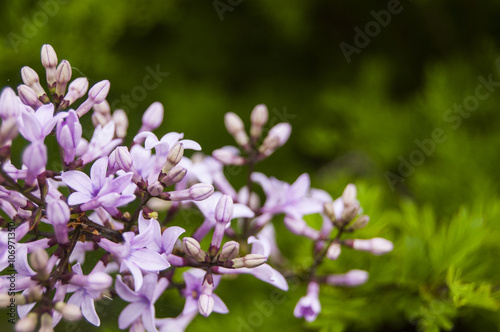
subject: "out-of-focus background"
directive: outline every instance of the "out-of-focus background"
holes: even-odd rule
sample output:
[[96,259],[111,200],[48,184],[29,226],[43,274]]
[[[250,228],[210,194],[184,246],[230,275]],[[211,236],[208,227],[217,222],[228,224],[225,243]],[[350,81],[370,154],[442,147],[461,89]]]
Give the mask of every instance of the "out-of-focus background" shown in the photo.
[[[213,314],[207,319],[198,317],[187,331],[226,329],[233,331],[266,331],[286,327],[291,331],[411,331],[415,330],[494,331],[500,330],[500,269],[497,264],[500,253],[500,150],[500,2],[397,0],[380,1],[218,0],[211,1],[21,0],[4,2],[0,14],[0,83],[13,87],[21,84],[20,67],[28,65],[43,75],[39,50],[44,43],[52,44],[60,59],[67,59],[73,67],[73,77],[86,76],[92,84],[106,78],[112,82],[108,100],[114,107],[125,109],[130,119],[129,140],[138,129],[143,111],[156,100],[165,106],[165,121],[158,134],[176,130],[199,142],[206,153],[233,142],[223,125],[224,112],[236,112],[247,124],[252,107],[263,102],[269,107],[271,123],[290,122],[293,128],[291,140],[272,157],[257,168],[290,183],[305,171],[311,174],[312,186],[325,189],[337,198],[347,183],[357,183],[360,202],[372,221],[360,236],[390,238],[395,244],[394,253],[381,257],[348,252],[327,268],[340,274],[352,268],[367,269],[372,277],[366,285],[355,289],[322,288],[322,314],[313,324],[293,318],[294,303],[305,294],[305,287],[296,285],[278,302],[268,302],[272,287],[244,276],[221,284],[217,292],[230,308],[230,315]],[[310,253],[306,242],[291,236],[279,243],[295,264]],[[159,303],[157,317],[176,316],[184,304],[172,294]],[[114,330],[121,305],[101,305],[103,330]],[[58,327],[60,331],[92,330],[93,326],[85,323]]]

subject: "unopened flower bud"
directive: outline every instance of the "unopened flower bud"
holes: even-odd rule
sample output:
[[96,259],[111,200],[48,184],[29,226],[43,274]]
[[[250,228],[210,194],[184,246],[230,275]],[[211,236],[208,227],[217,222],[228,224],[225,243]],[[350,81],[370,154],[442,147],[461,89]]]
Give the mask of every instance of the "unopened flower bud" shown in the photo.
[[345,240],[344,243],[349,246],[356,250],[369,252],[375,255],[380,255],[385,254],[393,250],[394,246],[392,242],[383,238],[376,237],[378,238],[367,239],[369,240],[353,239]]
[[11,117],[17,118],[20,113],[21,113],[22,109],[22,105],[19,101],[18,97],[17,97],[15,92],[11,87],[7,87],[2,90],[0,97],[0,116],[3,121]]
[[329,219],[333,221],[336,219],[333,202],[325,202],[323,205],[323,210],[325,214]]
[[92,115],[92,123],[94,127],[97,127],[99,125],[103,126],[103,127],[111,120],[109,116],[108,118],[107,116],[97,112],[94,112]]
[[108,80],[104,80],[95,84],[89,91],[88,95],[91,100],[96,104],[99,104],[103,102],[107,96],[110,88],[110,83]]
[[61,100],[63,97],[65,93],[67,84],[71,79],[72,73],[72,71],[70,63],[66,60],[62,60],[58,67],[57,66],[56,75],[56,86],[55,93],[57,97]]
[[345,207],[342,214],[342,225],[345,225],[355,218],[358,214],[360,209],[359,205],[356,203],[355,204],[351,204],[346,206]]
[[141,128],[138,132],[147,131],[152,131],[158,128],[161,124],[163,120],[164,112],[163,105],[159,102],[155,102],[148,107],[148,108],[144,113],[142,117],[142,124]]
[[228,195],[223,195],[219,200],[215,208],[214,217],[217,222],[214,231],[209,251],[210,256],[214,257],[218,252],[223,238],[227,223],[229,223],[232,218],[233,212],[233,202],[232,198]]
[[291,133],[291,125],[288,123],[279,123],[270,129],[270,130],[259,150],[264,156],[268,156],[272,154],[275,150],[285,144],[289,137]]
[[240,244],[238,242],[234,241],[227,241],[222,247],[221,251],[219,255],[219,260],[224,262],[225,261],[234,259],[239,253]]
[[326,253],[326,257],[331,260],[335,260],[340,256],[341,252],[341,247],[340,243],[336,242],[333,242],[328,248]]
[[232,266],[231,264],[230,267],[235,268],[243,268],[241,267],[252,268],[257,267],[267,262],[267,257],[257,254],[247,254],[246,256],[238,258],[235,258],[227,262],[232,262]]
[[349,228],[350,231],[352,231],[364,228],[368,223],[369,221],[369,217],[365,215],[360,215],[355,221]]
[[251,125],[250,134],[252,138],[256,139],[261,136],[263,126],[265,125],[268,120],[268,110],[265,104],[260,104],[256,106],[255,107],[251,114]]
[[357,193],[357,192],[356,188],[354,184],[348,184],[344,190],[343,194],[342,195],[342,199],[344,203],[346,206],[349,205],[357,203],[356,199]]
[[167,192],[161,194],[160,198],[172,201],[193,200],[203,200],[211,196],[214,190],[212,185],[201,183],[199,183],[192,186],[191,188],[182,190]]
[[0,130],[0,146],[12,145],[11,144],[12,140],[17,137],[18,133],[18,128],[17,119],[14,117],[9,117],[1,123]]
[[167,161],[163,167],[162,172],[166,174],[175,166],[180,162],[184,154],[184,148],[182,143],[176,143],[169,151],[167,155]]
[[31,332],[35,330],[37,324],[38,316],[36,313],[32,312],[27,315],[27,316],[23,318],[18,321],[17,322],[15,326],[15,331],[18,332]]
[[105,100],[100,103],[97,103],[92,106],[93,111],[99,113],[107,117],[108,119],[111,115],[111,109],[110,104],[106,101],[108,100]]
[[[122,138],[126,137],[128,126],[129,125],[128,118],[124,110],[120,109],[114,111],[112,116],[113,120],[115,123],[115,129],[116,135],[114,135],[118,138]],[[101,103],[102,104],[105,102]]]
[[39,80],[39,77],[35,70],[27,66],[26,66],[21,69],[21,71],[22,79],[24,83],[25,84],[34,90],[37,96],[42,102],[43,103],[47,103],[50,101],[46,93],[42,87]]
[[68,92],[64,97],[64,98],[59,106],[60,109],[66,109],[70,105],[80,98],[84,96],[87,91],[89,83],[86,77],[79,77],[70,83],[68,90]]
[[161,194],[163,191],[163,185],[158,181],[156,181],[150,184],[149,184],[147,189],[149,193],[153,196],[157,196]]
[[327,284],[337,286],[348,286],[352,287],[354,286],[358,286],[365,283],[368,279],[369,274],[365,271],[361,270],[353,269],[344,274],[335,274],[326,276],[325,281]]
[[187,173],[187,170],[183,167],[179,165],[177,165],[170,170],[167,175],[162,178],[161,181],[166,187],[170,186],[179,182],[184,178]]
[[212,154],[213,157],[222,163],[226,165],[237,165],[241,166],[246,164],[246,159],[243,157],[236,154],[232,151],[228,149],[222,148],[213,151]]
[[82,315],[81,311],[79,307],[73,304],[68,304],[64,302],[60,301],[55,304],[54,309],[62,314],[65,319],[69,321],[77,321],[81,319]]
[[53,332],[53,322],[52,315],[48,313],[43,313],[41,316],[40,320],[41,324],[40,328],[38,332]]
[[206,253],[202,250],[200,245],[198,241],[195,239],[191,237],[187,237],[183,238],[183,249],[186,254],[192,258],[199,262],[204,262],[206,257]]
[[21,85],[17,87],[19,97],[22,103],[33,108],[35,110],[36,110],[44,104],[38,99],[38,98],[34,90],[33,89],[26,85]]
[[199,311],[203,316],[208,317],[213,310],[214,306],[214,301],[213,296],[212,296],[205,294],[201,294],[198,300],[198,307]]
[[58,60],[56,53],[52,46],[48,44],[42,46],[41,54],[41,58],[42,64],[46,70],[46,78],[48,86],[52,93],[55,88],[56,80],[56,71]]
[[245,131],[243,122],[239,116],[232,112],[227,112],[225,116],[224,120],[227,131],[233,136],[235,140],[240,146],[244,146],[248,144],[248,137]]
[[[40,276],[40,274],[45,275],[48,277],[48,271],[46,271],[47,265],[49,258],[47,252],[43,249],[38,248],[40,249],[35,250],[30,256],[30,263],[34,271],[35,270]],[[47,279],[42,279],[45,280]]]
[[47,203],[47,218],[53,225],[58,243],[68,243],[68,233],[67,224],[70,219],[70,211],[67,203],[61,200],[53,200]]
[[114,150],[114,154],[115,162],[119,169],[121,169],[127,172],[129,172],[133,170],[133,162],[132,157],[126,146],[119,146]]

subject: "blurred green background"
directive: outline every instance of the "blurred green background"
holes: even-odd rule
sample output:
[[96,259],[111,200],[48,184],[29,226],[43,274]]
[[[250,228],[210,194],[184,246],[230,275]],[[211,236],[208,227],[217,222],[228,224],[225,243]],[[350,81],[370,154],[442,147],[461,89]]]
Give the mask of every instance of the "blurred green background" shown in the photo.
[[[289,142],[272,157],[257,168],[290,183],[305,171],[311,174],[313,186],[327,190],[336,198],[348,182],[359,185],[359,200],[372,221],[360,237],[384,236],[395,242],[395,252],[381,258],[347,251],[340,261],[329,264],[326,269],[340,273],[354,267],[370,270],[370,282],[356,289],[322,289],[323,314],[312,325],[292,317],[293,306],[305,292],[305,286],[296,286],[283,303],[273,305],[272,314],[261,313],[262,320],[247,326],[252,313],[259,312],[255,303],[268,299],[273,288],[247,277],[222,283],[218,291],[232,312],[228,315],[214,314],[207,319],[198,317],[187,331],[226,329],[233,331],[266,331],[286,328],[291,331],[412,331],[417,330],[500,331],[499,305],[500,297],[500,226],[499,171],[500,159],[500,1],[487,0],[476,3],[468,1],[333,1],[264,0],[176,1],[21,0],[4,2],[0,14],[0,82],[13,88],[21,83],[20,68],[27,64],[43,75],[39,52],[43,43],[50,43],[60,58],[69,60],[73,67],[73,77],[87,76],[91,84],[107,78],[112,82],[108,102],[126,110],[130,120],[129,139],[138,130],[143,111],[155,100],[164,103],[165,120],[158,134],[176,130],[199,142],[206,153],[233,142],[222,126],[224,112],[237,112],[246,122],[254,105],[264,103],[269,107],[271,123],[290,122],[294,128]],[[310,252],[308,243],[292,236],[279,242],[296,265]],[[169,294],[158,311],[164,315],[176,315],[184,305]],[[105,306],[104,330],[118,329],[113,322],[123,307]],[[92,329],[90,323],[57,328],[61,331]],[[145,80],[151,71],[160,73],[154,89]]]

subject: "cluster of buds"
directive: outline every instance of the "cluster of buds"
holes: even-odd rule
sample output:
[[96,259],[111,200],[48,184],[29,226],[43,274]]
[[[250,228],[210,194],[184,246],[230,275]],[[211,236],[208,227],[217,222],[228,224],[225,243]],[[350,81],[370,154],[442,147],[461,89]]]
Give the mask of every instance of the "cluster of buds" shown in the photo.
[[230,112],[225,114],[224,122],[227,130],[233,137],[238,145],[247,155],[247,157],[241,156],[238,149],[231,147],[224,147],[213,151],[212,156],[225,165],[244,165],[257,162],[271,155],[277,149],[286,143],[291,133],[291,127],[289,123],[279,123],[273,126],[268,132],[267,136],[262,139],[263,129],[269,119],[268,110],[265,105],[261,104],[252,109],[251,118],[250,136],[246,133],[244,124],[242,120],[237,114]]
[[[0,305],[17,304],[19,317],[15,327],[17,331],[52,331],[62,318],[72,321],[84,318],[93,325],[100,326],[100,320],[94,303],[108,297],[129,302],[118,318],[119,329],[158,331],[183,331],[198,313],[206,317],[213,312],[225,314],[230,311],[214,291],[225,274],[249,274],[284,291],[289,290],[286,278],[267,262],[287,262],[279,253],[273,222],[284,213],[284,224],[292,233],[310,239],[314,245],[313,264],[297,278],[307,283],[307,293],[296,306],[294,315],[313,321],[321,310],[319,298],[321,285],[356,286],[367,282],[367,271],[351,270],[342,274],[318,274],[317,270],[324,258],[337,259],[343,246],[378,255],[389,252],[394,247],[390,241],[380,238],[366,240],[341,238],[367,225],[369,218],[362,214],[354,185],[348,185],[341,197],[334,201],[328,193],[310,187],[309,174],[303,174],[292,184],[253,171],[255,164],[271,155],[289,139],[291,124],[279,123],[266,131],[269,115],[266,105],[258,105],[252,110],[249,133],[239,115],[228,113],[224,117],[225,126],[238,145],[216,149],[211,156],[185,156],[186,150],[202,150],[198,143],[184,138],[183,133],[169,132],[159,139],[152,131],[160,128],[164,115],[163,106],[158,102],[153,103],[142,116],[142,125],[129,146],[122,145],[128,129],[128,119],[124,110],[112,110],[106,98],[110,88],[110,82],[104,79],[89,88],[88,78],[78,77],[72,81],[72,67],[66,59],[59,62],[52,45],[43,45],[41,52],[42,63],[46,71],[47,91],[43,88],[37,73],[29,67],[22,67],[21,74],[23,82],[16,90],[5,88],[0,95],[0,272],[9,268],[17,273],[0,276]],[[177,288],[186,301],[179,317],[155,318],[155,303],[166,290]],[[181,226],[165,226],[176,220],[177,212],[195,207],[202,213],[204,220],[192,234],[179,238],[185,231]],[[224,173],[224,165],[248,166],[249,175],[247,184],[239,190],[234,189]],[[100,248],[105,252],[86,275],[81,265],[89,264],[85,254]],[[91,111],[94,130],[91,138],[85,138],[80,118]],[[21,159],[11,150],[12,142],[19,137],[28,142]],[[320,231],[311,227],[303,217],[321,213],[324,222]],[[49,157],[58,152],[61,163],[55,170],[47,169]],[[58,141],[59,151],[49,151],[45,138]],[[168,205],[164,220],[159,221],[162,212],[152,200]],[[253,190],[253,182],[261,186],[265,196],[265,201]],[[209,246],[204,251],[200,243],[213,230]],[[183,284],[177,281],[178,270],[174,267],[184,267]],[[19,169],[10,159],[23,161]],[[75,109],[69,108],[86,95]]]

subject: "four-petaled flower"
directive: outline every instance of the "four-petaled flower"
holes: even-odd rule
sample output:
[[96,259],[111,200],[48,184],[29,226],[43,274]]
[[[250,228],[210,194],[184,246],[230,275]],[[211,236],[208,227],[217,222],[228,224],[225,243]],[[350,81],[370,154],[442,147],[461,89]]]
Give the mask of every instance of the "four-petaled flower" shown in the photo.
[[62,174],[62,179],[64,183],[76,191],[71,194],[68,199],[68,205],[81,205],[80,209],[84,211],[95,209],[101,206],[105,208],[111,215],[115,215],[118,211],[116,208],[124,205],[134,200],[136,196],[129,194],[121,194],[131,183],[133,173],[126,173],[115,178],[111,175],[107,177],[106,175],[108,164],[108,157],[102,157],[95,162],[91,168],[90,174],[90,178],[84,173],[80,171],[69,171]]
[[124,329],[135,323],[140,317],[143,327],[148,331],[157,331],[155,324],[155,309],[154,304],[166,288],[168,285],[168,280],[164,278],[158,279],[158,275],[151,273],[144,276],[144,281],[139,290],[135,291],[131,290],[122,280],[122,278],[119,274],[116,278],[115,289],[118,295],[124,300],[131,303],[123,309],[118,319],[119,328]]

